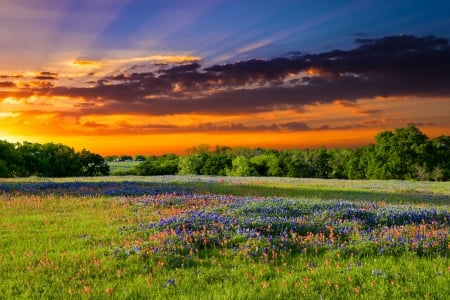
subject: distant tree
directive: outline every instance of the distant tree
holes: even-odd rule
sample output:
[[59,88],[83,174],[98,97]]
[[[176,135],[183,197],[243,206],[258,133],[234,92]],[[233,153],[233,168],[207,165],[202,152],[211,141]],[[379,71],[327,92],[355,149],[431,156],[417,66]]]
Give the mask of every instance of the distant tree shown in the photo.
[[256,176],[257,172],[251,164],[249,159],[242,155],[239,155],[232,160],[232,165],[231,169],[227,170],[226,173],[229,176]]
[[8,142],[0,140],[0,177],[15,177],[22,176],[24,165],[23,157],[21,156],[20,152],[16,151],[15,145]]
[[446,174],[444,169],[440,166],[437,166],[432,170],[430,178],[431,177],[434,181],[444,181],[446,178]]
[[128,155],[121,155],[120,157],[119,155],[119,160],[122,161],[131,161],[133,160],[132,156]]
[[428,159],[428,137],[412,124],[405,128],[396,128],[393,132],[389,131],[385,131],[377,134],[376,139],[377,142],[374,149],[375,150],[371,158],[369,174],[371,174],[371,178],[384,179],[413,179],[417,177],[417,166],[422,163],[426,163]]
[[229,152],[230,157],[234,158],[238,156],[243,156],[247,158],[251,158],[253,155],[253,150],[247,147],[235,147],[237,148],[232,148]]
[[222,176],[226,175],[226,170],[231,168],[231,158],[223,152],[219,151],[220,152],[215,152],[208,155],[201,169],[201,174],[206,175],[217,175]]
[[280,164],[284,174],[288,177],[298,177],[296,178],[308,177],[310,176],[309,167],[305,160],[303,153],[304,151],[296,149],[291,150],[285,150],[280,153]]
[[103,159],[105,159],[105,161],[109,162],[113,162],[119,160],[118,156],[117,155],[113,155],[111,156],[107,156]]
[[84,176],[106,176],[110,174],[110,170],[109,166],[103,158],[98,154],[92,153],[84,148],[80,153],[78,153],[80,167],[79,171],[79,175]]
[[332,170],[330,163],[331,156],[325,147],[322,147],[317,149],[308,150],[304,152],[309,167],[310,177],[323,178],[329,178]]
[[6,162],[5,161],[0,159],[0,177],[4,178],[7,177],[11,177],[9,173],[9,169]]
[[47,143],[42,145],[40,154],[41,166],[40,175],[46,177],[58,177],[77,176],[79,173],[79,162],[78,158],[75,153],[74,149],[62,144]]
[[430,177],[430,174],[427,169],[426,166],[422,165],[416,165],[416,176],[418,180],[423,181],[428,181]]
[[352,154],[352,150],[348,149],[330,149],[329,151],[328,149],[329,159],[329,165],[331,169],[331,171],[329,175],[330,178],[339,179],[346,179],[348,178],[347,173],[347,168],[348,162]]
[[161,175],[170,175],[177,174],[178,172],[178,164],[179,158],[177,155],[173,154],[166,154],[162,156],[161,156],[159,160],[160,163]]
[[251,157],[250,162],[255,170],[258,176],[267,176],[268,171],[267,160],[267,155],[260,154],[260,155],[255,156]]
[[139,162],[147,160],[145,159],[147,158],[143,155],[138,154],[140,155],[135,155],[134,160],[135,161],[139,161]]
[[156,156],[150,156],[143,162],[134,167],[135,172],[136,170],[136,175],[145,176],[149,176],[160,175],[161,171],[159,162]]
[[251,150],[249,155],[252,157],[258,156],[263,154],[276,153],[276,151],[271,149],[267,149],[260,147],[256,147],[258,148],[250,149]]
[[272,152],[258,155],[251,158],[250,161],[253,166],[258,174],[258,175],[263,176],[282,176],[282,169],[280,165],[280,160],[276,152]]
[[207,144],[202,144],[195,146],[186,150],[186,153],[189,155],[202,153],[206,153],[210,152],[211,147]]
[[204,158],[205,154],[197,153],[190,155],[180,156],[178,162],[178,173],[187,175],[188,174],[200,174],[200,170],[201,170],[204,164]]
[[[130,174],[147,175],[182,174],[226,175],[233,176],[274,176],[363,179],[395,179],[450,180],[450,136],[442,136],[431,140],[412,124],[407,127],[378,133],[376,137],[376,144],[371,144],[355,149],[330,149],[322,148],[307,150],[294,149],[279,151],[270,149],[239,147],[233,149],[225,146],[217,146],[213,148],[205,144],[188,149],[188,154],[179,157],[173,154],[150,157],[126,173]],[[0,140],[0,177],[40,176],[49,177],[86,176],[109,175],[109,166],[101,156],[84,149],[80,152],[75,152],[73,148],[60,144],[49,143],[43,144],[25,142],[13,144]],[[122,160],[133,160],[130,155],[105,157],[107,161]],[[137,155],[134,159],[145,159],[143,155]]]
[[368,163],[372,156],[374,145],[372,144],[364,147],[358,148],[353,150],[349,152],[346,162],[345,170],[346,178],[351,179],[366,179],[367,175]]
[[443,135],[436,138],[431,141],[431,168],[432,176],[433,180],[450,180],[450,136],[445,136]]
[[16,144],[16,148],[22,157],[24,161],[24,169],[21,176],[33,176],[31,175],[39,176],[43,176],[43,170],[47,168],[47,161],[43,157],[42,145],[37,143],[24,142]]
[[217,154],[221,153],[222,154],[229,154],[230,151],[232,151],[232,148],[227,146],[224,146],[216,145],[214,150],[213,152]]
[[109,174],[109,167],[100,155],[84,150],[80,153],[75,152],[74,148],[61,144],[49,143],[43,144],[26,142],[13,144],[4,141],[0,141],[0,177],[22,177],[31,176],[54,177],[62,177],[107,175]]
[[143,162],[136,166],[135,169],[137,175],[147,176],[162,175],[170,175],[178,173],[178,157],[174,154],[166,154],[161,156],[153,156],[149,157]]

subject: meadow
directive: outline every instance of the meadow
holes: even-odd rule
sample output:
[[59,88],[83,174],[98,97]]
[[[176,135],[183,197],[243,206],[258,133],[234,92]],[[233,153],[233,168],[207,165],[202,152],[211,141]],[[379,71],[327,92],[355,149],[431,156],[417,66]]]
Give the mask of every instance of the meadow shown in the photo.
[[131,170],[135,167],[141,163],[142,162],[134,161],[108,161],[107,163],[110,168],[110,172],[112,175],[123,174]]
[[112,177],[51,179],[36,178],[18,179],[4,179],[0,181],[0,294],[3,299],[310,299],[446,299],[450,293],[450,236],[450,183],[439,182],[296,179],[288,178],[180,176],[138,177]]

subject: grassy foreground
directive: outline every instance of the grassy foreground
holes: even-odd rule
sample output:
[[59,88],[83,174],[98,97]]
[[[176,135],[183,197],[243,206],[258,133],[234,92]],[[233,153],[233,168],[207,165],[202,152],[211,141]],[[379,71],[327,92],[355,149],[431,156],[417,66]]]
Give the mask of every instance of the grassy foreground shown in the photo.
[[0,296],[6,299],[245,299],[425,299],[446,299],[450,293],[449,239],[450,209],[450,184],[425,182],[310,180],[306,179],[190,177],[167,176],[146,178],[134,177],[60,180],[50,179],[0,180]]

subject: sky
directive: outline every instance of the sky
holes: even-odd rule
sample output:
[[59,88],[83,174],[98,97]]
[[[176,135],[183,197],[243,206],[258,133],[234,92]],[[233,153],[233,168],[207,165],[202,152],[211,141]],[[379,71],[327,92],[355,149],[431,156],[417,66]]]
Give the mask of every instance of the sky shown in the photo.
[[355,1],[215,0],[0,0],[0,140],[15,142],[61,143],[79,150],[83,148],[103,155],[183,153],[187,149],[201,144],[285,149],[289,148],[356,147],[373,143],[378,132],[414,124],[431,138],[450,133],[450,1],[406,1],[362,0]]

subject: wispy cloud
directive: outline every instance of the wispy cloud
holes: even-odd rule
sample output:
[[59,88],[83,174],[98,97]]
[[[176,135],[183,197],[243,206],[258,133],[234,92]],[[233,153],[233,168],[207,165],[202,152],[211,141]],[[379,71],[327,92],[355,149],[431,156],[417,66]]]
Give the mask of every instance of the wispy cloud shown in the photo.
[[268,46],[272,41],[271,39],[263,39],[265,40],[258,41],[256,42],[242,47],[237,50],[237,54],[240,54],[250,52],[260,48]]

